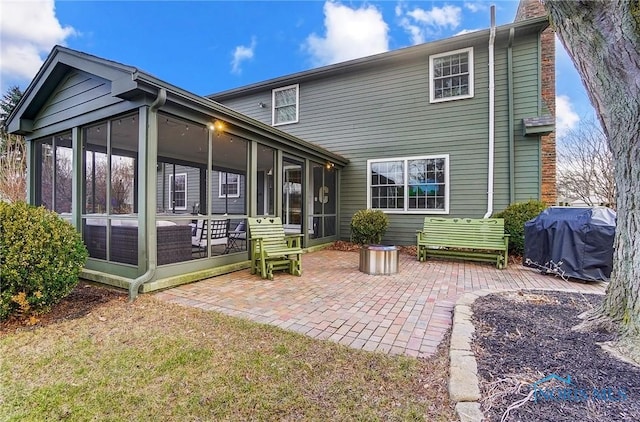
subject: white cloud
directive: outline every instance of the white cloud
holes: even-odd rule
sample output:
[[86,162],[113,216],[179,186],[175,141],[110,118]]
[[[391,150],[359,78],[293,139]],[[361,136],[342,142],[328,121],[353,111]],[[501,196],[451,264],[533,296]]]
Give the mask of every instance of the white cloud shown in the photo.
[[411,10],[407,10],[403,4],[396,5],[396,14],[399,18],[399,24],[410,36],[413,44],[419,44],[424,42],[429,37],[438,35],[442,29],[448,28],[453,29],[457,28],[460,24],[462,16],[462,9],[456,6],[446,5],[442,7],[435,6],[429,10],[425,10],[421,8],[415,8]]
[[53,0],[41,0],[37,1],[1,1],[0,6],[0,37],[2,41],[0,48],[0,69],[3,79],[7,78],[13,80],[29,80],[34,77],[43,62],[44,58],[56,44],[64,44],[67,38],[76,34],[75,29],[69,26],[63,27],[55,16],[55,6]]
[[461,17],[461,9],[456,6],[445,5],[445,6],[441,8],[434,6],[432,9],[427,11],[420,8],[416,8],[406,14],[412,18],[417,22],[427,26],[436,27],[449,27],[453,29],[459,26]]
[[578,114],[574,111],[573,106],[569,97],[564,95],[560,95],[556,97],[556,133],[558,138],[561,138],[567,134],[567,132],[574,128],[580,120]]
[[489,5],[485,3],[475,2],[465,2],[464,5],[465,8],[474,13],[488,11],[489,9]]
[[252,38],[250,46],[237,46],[232,54],[233,58],[231,62],[231,72],[235,74],[239,74],[243,71],[240,66],[243,61],[249,60],[253,58],[256,45],[256,40],[254,36]]
[[402,27],[404,28],[406,32],[410,35],[413,45],[421,44],[425,42],[426,35],[423,29],[416,25],[411,24],[408,18],[403,18],[400,22]]
[[335,63],[388,51],[389,29],[380,11],[372,5],[364,6],[356,9],[352,9],[339,3],[328,1],[324,3],[325,27],[325,37],[319,36],[314,33],[308,36],[303,47],[307,52],[311,54],[314,65],[323,65]]

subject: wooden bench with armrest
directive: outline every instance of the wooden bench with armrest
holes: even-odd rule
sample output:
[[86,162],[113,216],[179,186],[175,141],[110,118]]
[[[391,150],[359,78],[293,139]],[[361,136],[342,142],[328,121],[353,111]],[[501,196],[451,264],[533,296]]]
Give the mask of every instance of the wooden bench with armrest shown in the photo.
[[508,261],[508,247],[509,235],[504,233],[504,220],[496,218],[484,219],[425,217],[423,229],[417,232],[417,256],[419,261],[424,261],[431,256],[438,256],[478,261],[494,262],[498,269],[506,268]]

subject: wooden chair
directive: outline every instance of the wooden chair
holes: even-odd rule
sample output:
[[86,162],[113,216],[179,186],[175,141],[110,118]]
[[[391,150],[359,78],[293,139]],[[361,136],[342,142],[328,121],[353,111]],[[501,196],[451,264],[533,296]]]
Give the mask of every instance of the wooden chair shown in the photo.
[[286,235],[283,226],[279,217],[261,217],[257,218],[248,218],[248,222],[251,245],[251,274],[259,272],[263,278],[273,279],[273,270],[287,270],[290,274],[300,276],[302,272],[301,265],[301,257],[302,253],[301,244],[301,239],[303,235],[299,234],[295,235]]

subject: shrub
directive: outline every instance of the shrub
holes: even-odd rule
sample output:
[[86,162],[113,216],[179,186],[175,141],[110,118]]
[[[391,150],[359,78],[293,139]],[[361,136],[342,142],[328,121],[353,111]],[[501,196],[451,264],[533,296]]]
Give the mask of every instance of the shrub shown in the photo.
[[73,226],[45,208],[30,206],[23,202],[11,204],[0,202],[0,320],[4,320],[13,313],[36,314],[44,312],[63,298],[77,285],[79,273],[87,259],[87,252],[80,235]]
[[530,201],[512,204],[504,210],[496,214],[495,217],[500,218],[504,218],[505,222],[505,232],[510,234],[509,243],[509,249],[510,253],[520,256],[524,255],[524,226],[526,221],[534,218],[547,207],[545,203],[537,200],[528,200]]
[[356,243],[361,244],[379,244],[382,240],[382,238],[386,231],[389,223],[388,216],[380,210],[375,210],[367,209],[357,211],[352,218],[350,227],[351,229],[351,240]]

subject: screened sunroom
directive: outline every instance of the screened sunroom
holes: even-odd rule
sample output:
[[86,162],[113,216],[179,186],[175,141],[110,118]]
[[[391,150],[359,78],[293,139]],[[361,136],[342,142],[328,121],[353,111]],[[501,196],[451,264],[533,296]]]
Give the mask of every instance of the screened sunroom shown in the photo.
[[281,216],[286,232],[303,234],[303,244],[306,248],[336,240],[338,236],[338,192],[340,169],[348,163],[344,158],[208,100],[167,84],[137,69],[56,46],[9,119],[9,131],[27,136],[28,158],[28,201],[55,211],[80,230],[89,254],[83,278],[130,289],[131,295],[179,284],[248,267],[249,248],[246,217],[266,215]]

